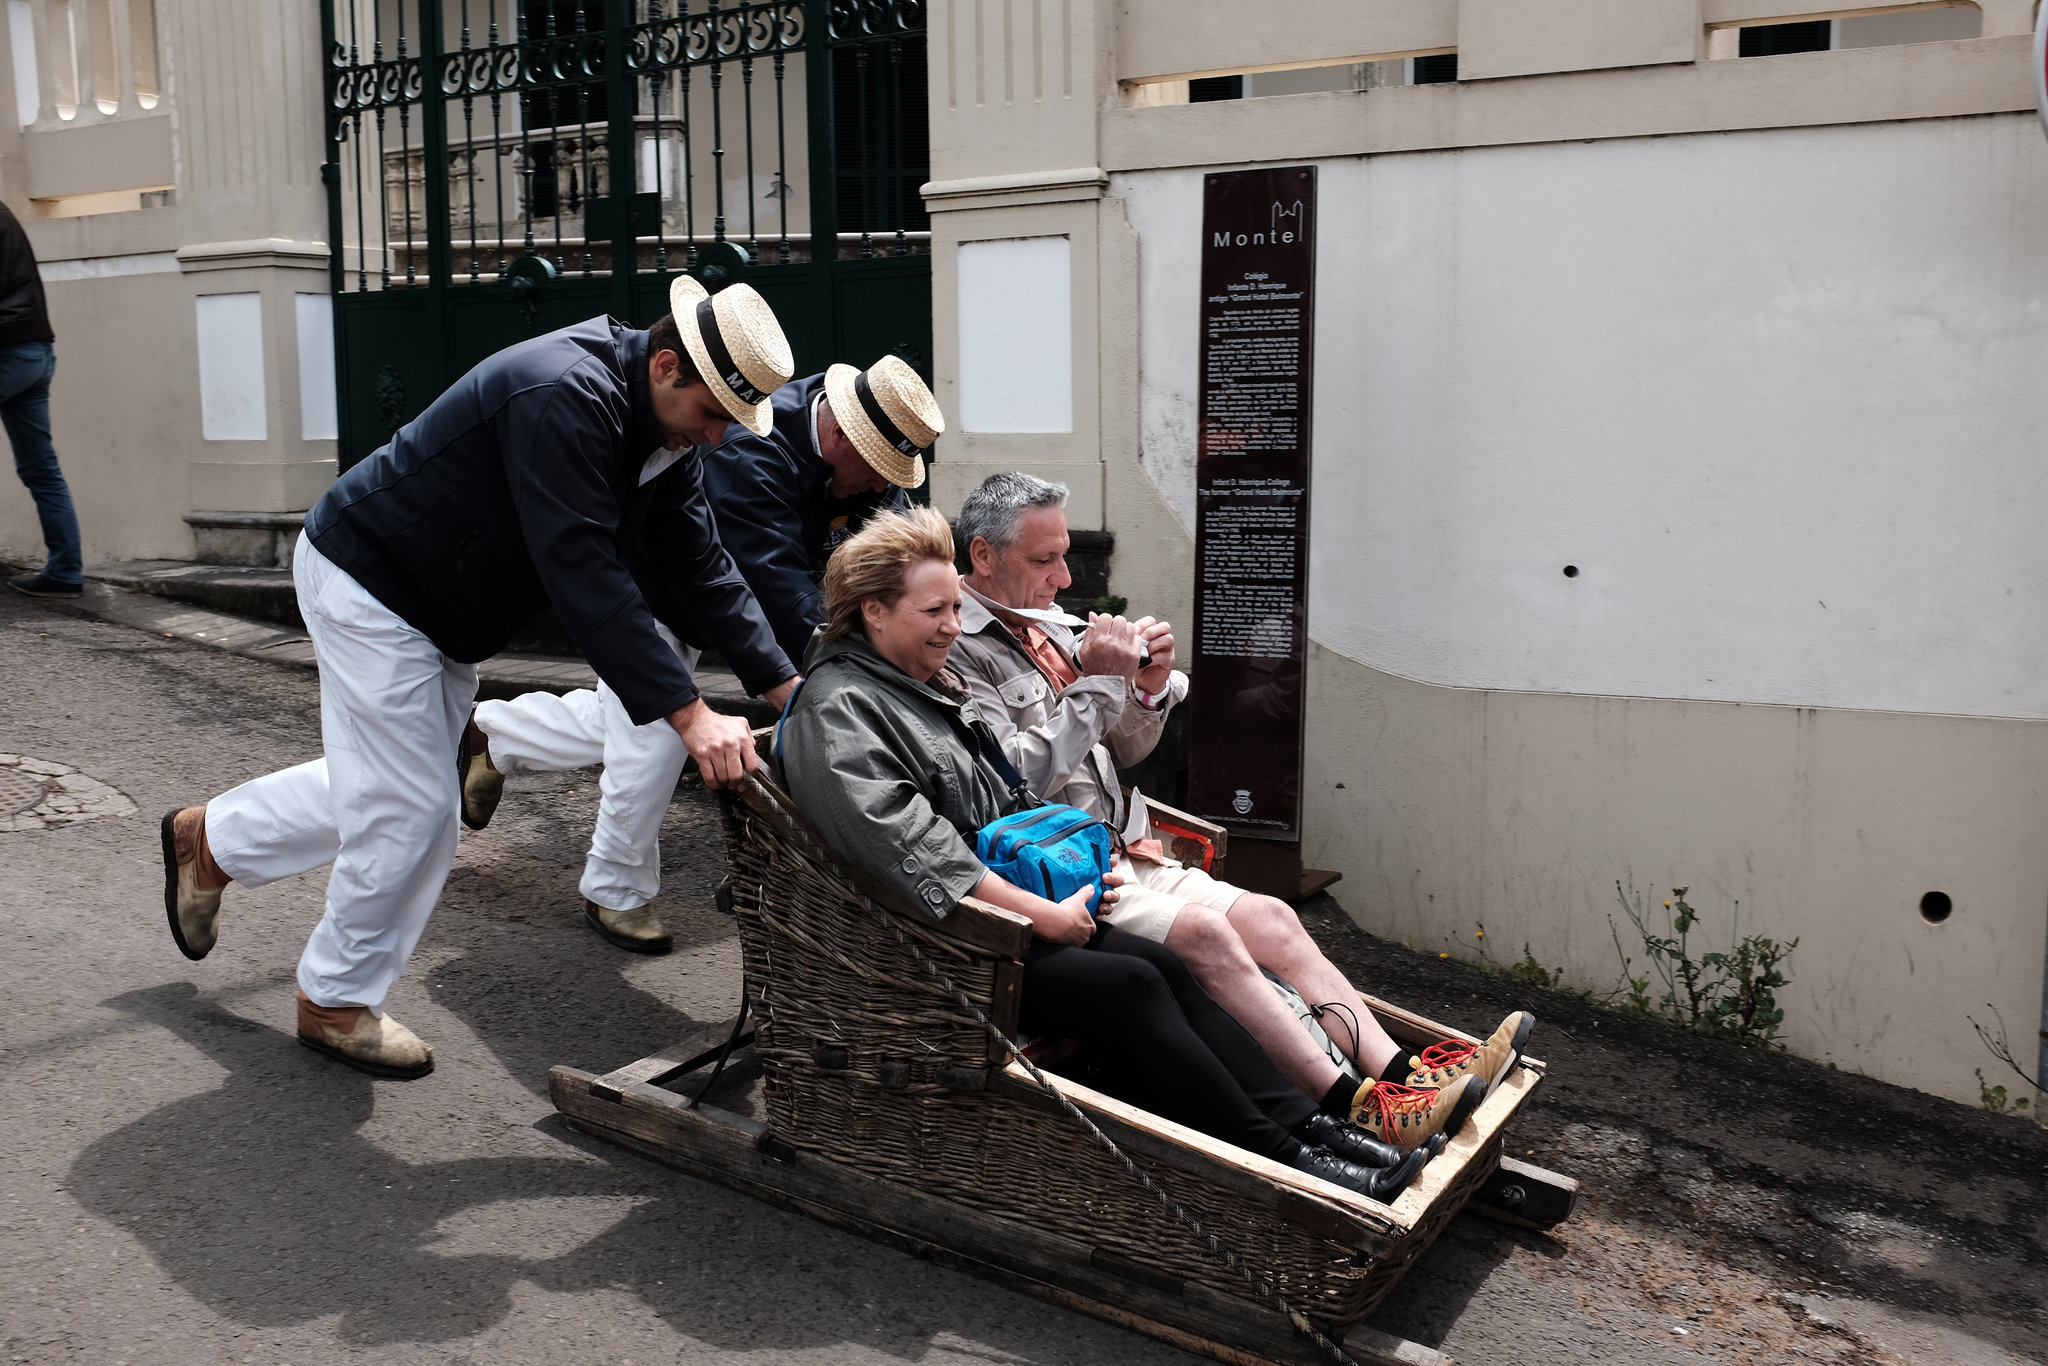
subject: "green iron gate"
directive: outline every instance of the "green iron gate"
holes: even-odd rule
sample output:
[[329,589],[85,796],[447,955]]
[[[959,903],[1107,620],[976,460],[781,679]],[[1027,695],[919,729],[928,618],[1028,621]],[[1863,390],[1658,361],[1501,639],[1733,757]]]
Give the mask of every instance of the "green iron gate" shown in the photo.
[[929,169],[923,0],[788,0],[722,5],[716,0],[331,0],[325,8],[327,161],[342,468],[362,459],[482,357],[529,336],[606,312],[644,328],[666,312],[669,281],[687,271],[715,290],[742,278],[765,295],[784,324],[800,376],[841,360],[861,365],[894,351],[930,378],[930,234],[919,191]]

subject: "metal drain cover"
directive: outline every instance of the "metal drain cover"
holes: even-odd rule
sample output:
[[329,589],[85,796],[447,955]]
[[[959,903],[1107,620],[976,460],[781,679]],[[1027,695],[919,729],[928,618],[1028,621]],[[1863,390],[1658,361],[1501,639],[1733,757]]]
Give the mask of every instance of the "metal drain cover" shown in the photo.
[[136,805],[118,790],[65,764],[20,755],[0,753],[0,834],[44,830],[97,819],[126,817],[135,813]]
[[28,810],[41,802],[47,791],[40,780],[34,776],[9,767],[0,767],[0,818],[9,817]]

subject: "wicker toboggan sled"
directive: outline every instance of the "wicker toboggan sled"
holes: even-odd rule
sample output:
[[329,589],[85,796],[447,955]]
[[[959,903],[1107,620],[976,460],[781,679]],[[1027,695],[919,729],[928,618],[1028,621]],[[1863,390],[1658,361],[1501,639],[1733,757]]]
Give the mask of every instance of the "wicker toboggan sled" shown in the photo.
[[[550,1096],[573,1127],[771,1202],[1229,1362],[1312,1362],[1325,1356],[1179,1223],[969,1015],[941,977],[1014,1040],[1029,922],[971,898],[938,923],[835,860],[773,783],[755,779],[725,803],[732,903],[742,941],[749,1034],[731,1020],[606,1075],[556,1066]],[[1569,1212],[1575,1182],[1502,1157],[1502,1131],[1542,1078],[1544,1064],[1526,1059],[1494,1089],[1455,1141],[1391,1204],[1380,1204],[1190,1130],[1053,1074],[1048,1078],[1154,1181],[1354,1359],[1420,1366],[1447,1358],[1361,1324],[1461,1207],[1544,1228]],[[764,1121],[694,1101],[729,1063],[741,1081],[758,1072]],[[1368,997],[1389,1033],[1407,1048],[1465,1035]],[[1175,822],[1215,830],[1176,812]]]

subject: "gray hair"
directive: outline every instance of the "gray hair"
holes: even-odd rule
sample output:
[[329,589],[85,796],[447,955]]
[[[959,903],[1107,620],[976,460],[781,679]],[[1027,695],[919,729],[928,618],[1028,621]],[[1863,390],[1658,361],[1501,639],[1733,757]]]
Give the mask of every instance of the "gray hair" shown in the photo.
[[1067,484],[1050,482],[1019,471],[994,473],[983,480],[965,500],[958,520],[956,537],[963,552],[978,538],[985,539],[997,553],[1005,552],[1016,539],[1021,518],[1026,511],[1036,508],[1064,508],[1070,492]]

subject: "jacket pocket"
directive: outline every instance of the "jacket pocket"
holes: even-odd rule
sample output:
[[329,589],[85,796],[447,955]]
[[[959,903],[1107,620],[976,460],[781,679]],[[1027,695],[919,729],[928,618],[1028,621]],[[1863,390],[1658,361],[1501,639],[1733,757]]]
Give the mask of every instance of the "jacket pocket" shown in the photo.
[[1021,708],[1043,701],[1047,693],[1047,683],[1042,675],[1035,671],[1015,676],[999,685],[998,693],[1007,708],[1014,709]]

